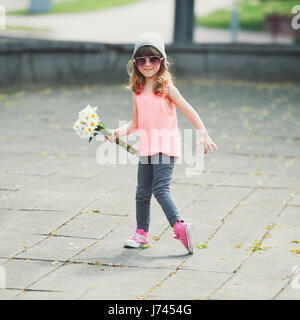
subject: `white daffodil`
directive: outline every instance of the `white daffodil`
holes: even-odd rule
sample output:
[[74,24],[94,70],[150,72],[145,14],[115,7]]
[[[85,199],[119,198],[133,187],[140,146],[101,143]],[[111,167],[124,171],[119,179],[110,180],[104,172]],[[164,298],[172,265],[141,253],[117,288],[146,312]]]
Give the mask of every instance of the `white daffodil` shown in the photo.
[[[100,121],[96,111],[97,111],[97,107],[92,107],[88,104],[84,109],[80,111],[78,119],[73,126],[73,128],[76,132],[82,139],[89,138],[89,143],[97,134],[101,133],[107,136],[111,135],[111,132],[107,130],[104,124]],[[129,152],[136,154],[137,150],[122,140],[118,137],[116,137],[115,142],[124,148]]]
[[99,118],[96,112],[97,108],[98,107],[92,107],[88,104],[84,109],[79,112],[79,116],[78,120],[74,124],[73,128],[76,132],[82,139],[92,137],[92,135],[97,127],[99,122]]

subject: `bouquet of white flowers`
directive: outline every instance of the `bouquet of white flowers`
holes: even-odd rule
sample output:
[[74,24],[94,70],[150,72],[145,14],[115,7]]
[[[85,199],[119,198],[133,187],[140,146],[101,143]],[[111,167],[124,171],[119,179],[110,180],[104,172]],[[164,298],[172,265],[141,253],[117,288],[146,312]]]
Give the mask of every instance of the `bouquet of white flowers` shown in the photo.
[[[99,118],[96,112],[97,107],[92,107],[88,105],[83,110],[79,112],[79,116],[78,120],[74,124],[73,128],[76,132],[82,139],[89,138],[89,143],[97,134],[101,133],[106,136],[110,136],[112,134],[99,119]],[[133,147],[122,140],[118,137],[115,137],[115,143],[116,143],[124,148],[129,152],[133,154],[137,154],[137,150]]]

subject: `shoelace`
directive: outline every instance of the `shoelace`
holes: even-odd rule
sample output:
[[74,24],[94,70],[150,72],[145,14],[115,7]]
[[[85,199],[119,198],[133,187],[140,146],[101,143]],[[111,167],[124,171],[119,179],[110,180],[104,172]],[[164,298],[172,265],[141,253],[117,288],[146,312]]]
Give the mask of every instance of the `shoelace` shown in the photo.
[[145,242],[144,236],[139,234],[136,232],[135,232],[134,236],[131,238],[136,238],[138,240],[143,242],[144,240]]
[[173,235],[174,239],[177,239],[181,241],[184,246],[185,246],[185,244],[183,238],[176,235]]

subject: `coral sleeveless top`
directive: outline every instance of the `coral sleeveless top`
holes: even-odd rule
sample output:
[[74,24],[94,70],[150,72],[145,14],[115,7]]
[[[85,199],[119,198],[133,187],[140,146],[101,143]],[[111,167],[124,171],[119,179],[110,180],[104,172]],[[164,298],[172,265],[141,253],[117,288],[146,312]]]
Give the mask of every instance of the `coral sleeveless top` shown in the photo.
[[157,95],[153,92],[142,92],[134,95],[138,113],[138,125],[140,140],[140,156],[150,156],[161,152],[169,156],[181,157],[181,147],[176,111],[174,103],[170,106],[165,100],[163,96]]

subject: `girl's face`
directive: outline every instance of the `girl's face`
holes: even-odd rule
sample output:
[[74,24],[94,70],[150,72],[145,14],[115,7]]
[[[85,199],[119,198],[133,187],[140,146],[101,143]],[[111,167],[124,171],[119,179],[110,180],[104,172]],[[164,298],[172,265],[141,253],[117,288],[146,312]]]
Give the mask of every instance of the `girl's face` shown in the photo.
[[158,72],[160,68],[160,63],[158,64],[151,64],[149,59],[146,59],[146,63],[142,66],[138,66],[138,69],[142,75],[146,78],[153,78]]

